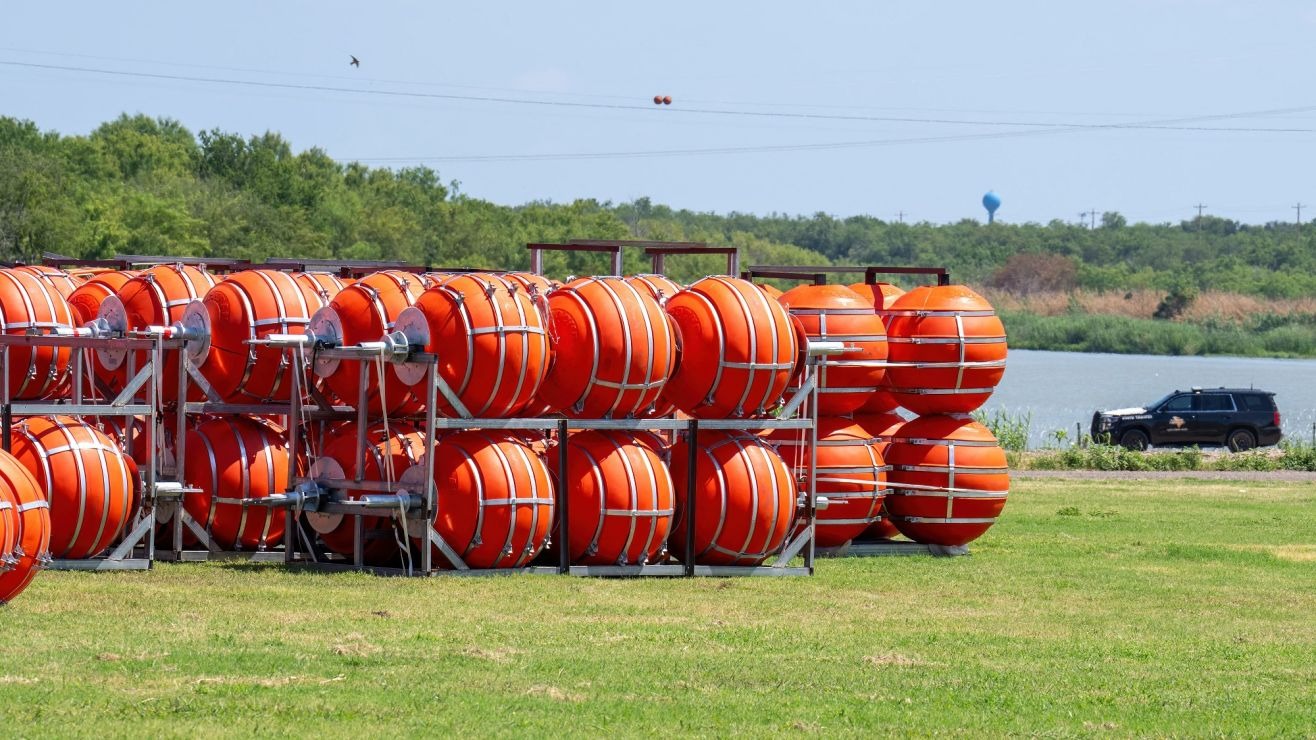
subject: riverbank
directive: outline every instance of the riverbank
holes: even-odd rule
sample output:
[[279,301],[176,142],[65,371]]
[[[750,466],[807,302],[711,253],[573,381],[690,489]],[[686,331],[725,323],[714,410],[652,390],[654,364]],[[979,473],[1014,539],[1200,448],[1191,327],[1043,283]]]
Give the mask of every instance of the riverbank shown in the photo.
[[1305,316],[1285,316],[1265,314],[1236,323],[1221,319],[1208,319],[1203,321],[1142,319],[1116,315],[1083,313],[1047,316],[1002,308],[999,313],[1006,328],[1010,348],[1076,352],[1181,356],[1229,356],[1275,358],[1316,358],[1316,318]]

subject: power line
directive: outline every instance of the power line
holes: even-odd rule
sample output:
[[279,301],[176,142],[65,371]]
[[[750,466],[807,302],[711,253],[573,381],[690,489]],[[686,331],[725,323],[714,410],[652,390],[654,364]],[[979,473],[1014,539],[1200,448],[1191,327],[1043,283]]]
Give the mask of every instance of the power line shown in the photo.
[[[1187,125],[1192,122],[1252,118],[1292,113],[1316,111],[1316,106],[1301,107],[1187,117],[1147,122],[1096,123],[964,119],[857,115],[775,111],[758,111],[717,108],[662,108],[663,115],[684,114],[811,120],[824,120],[943,125],[1002,126],[1050,129],[1058,126],[1069,129],[1108,130],[1148,130],[1257,133],[1316,133],[1315,128],[1226,127]],[[577,108],[603,110],[656,112],[652,106],[462,94],[373,89],[314,84],[264,81],[105,69],[100,68],[0,60],[0,65],[25,68],[136,78],[276,89],[284,89],[417,99],[429,99],[551,107]]]

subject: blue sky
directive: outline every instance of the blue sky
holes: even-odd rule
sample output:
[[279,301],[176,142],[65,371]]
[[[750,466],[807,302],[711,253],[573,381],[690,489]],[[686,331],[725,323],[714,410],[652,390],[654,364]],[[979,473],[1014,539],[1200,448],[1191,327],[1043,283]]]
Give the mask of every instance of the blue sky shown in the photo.
[[[43,128],[82,134],[122,112],[174,117],[194,130],[214,128],[247,134],[278,130],[300,149],[318,145],[334,157],[397,167],[422,161],[472,195],[507,204],[586,197],[617,201],[643,196],[679,207],[716,211],[857,214],[938,222],[984,217],[979,198],[990,187],[1002,195],[1001,221],[1078,220],[1082,210],[1119,210],[1131,219],[1159,222],[1191,217],[1200,201],[1208,213],[1256,223],[1294,219],[1297,201],[1316,209],[1316,84],[1316,2],[1216,2],[1212,0],[1144,0],[1140,2],[861,2],[471,3],[230,2],[224,4],[5,2],[0,17],[0,114],[31,119]],[[654,94],[672,95],[672,107],[653,107]],[[1113,123],[1172,128],[1093,128]]]

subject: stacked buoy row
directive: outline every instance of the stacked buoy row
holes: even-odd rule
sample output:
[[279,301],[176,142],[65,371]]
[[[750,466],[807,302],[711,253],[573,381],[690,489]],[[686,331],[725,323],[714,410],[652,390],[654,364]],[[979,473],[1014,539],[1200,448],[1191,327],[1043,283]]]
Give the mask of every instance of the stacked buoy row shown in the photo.
[[[158,352],[160,385],[133,395],[164,413],[183,400],[270,407],[271,413],[192,415],[180,430],[169,413],[157,429],[157,454],[182,466],[188,492],[181,509],[216,549],[251,551],[276,547],[285,537],[283,510],[257,503],[292,491],[299,477],[416,487],[416,473],[433,465],[436,541],[385,509],[366,516],[309,511],[302,514],[321,548],[368,564],[403,565],[429,546],[441,567],[505,568],[526,566],[548,547],[561,500],[571,511],[564,543],[574,564],[652,564],[692,553],[700,565],[757,565],[783,550],[804,527],[810,468],[816,471],[818,545],[840,545],[883,523],[884,506],[898,530],[916,541],[960,545],[985,531],[1002,507],[1009,478],[992,435],[963,415],[984,402],[1002,373],[1006,341],[989,306],[965,287],[922,287],[900,297],[873,287],[801,286],[779,296],[738,278],[710,277],[683,287],[662,276],[586,277],[560,284],[526,273],[420,273],[383,269],[351,282],[326,274],[255,269],[217,276],[191,265],[161,264],[140,271],[100,272],[80,281],[50,267],[0,269],[0,333],[145,332],[184,338],[182,349]],[[142,514],[145,435],[126,440],[123,419],[65,416],[20,419],[9,441],[14,454],[0,459],[0,602],[12,597],[47,559],[96,557],[122,538]],[[77,397],[113,398],[154,358],[147,351],[96,350],[88,374],[73,373],[74,349],[12,346],[5,349],[8,400],[64,400]],[[564,416],[571,419],[640,420],[677,417],[744,420],[743,429],[707,429],[675,440],[640,428],[579,430],[562,439],[536,432],[478,428],[477,420]],[[806,346],[816,341],[843,343],[846,353],[823,360],[817,375],[817,442],[799,428],[764,432],[788,395],[806,383]],[[436,392],[431,395],[423,366],[320,357],[324,346],[381,346],[396,332],[435,357]],[[331,422],[289,417],[287,409],[297,388],[299,402],[363,406],[364,416]],[[473,422],[471,428],[444,432],[417,422],[425,412]],[[371,488],[341,491],[343,501],[368,501]],[[897,403],[921,416],[907,423],[893,412]],[[567,460],[566,491],[557,491],[560,460]],[[697,513],[691,543],[684,517],[693,506]],[[190,527],[181,530],[189,547],[201,539]]]

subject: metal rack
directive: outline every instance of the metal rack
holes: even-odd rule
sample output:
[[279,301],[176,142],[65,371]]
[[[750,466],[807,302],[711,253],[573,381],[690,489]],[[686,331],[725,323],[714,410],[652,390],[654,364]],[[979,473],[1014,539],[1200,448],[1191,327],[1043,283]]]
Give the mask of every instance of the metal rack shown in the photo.
[[[185,489],[179,482],[163,474],[157,455],[157,409],[155,403],[138,401],[137,395],[142,394],[151,400],[160,384],[164,350],[172,342],[161,337],[127,336],[124,332],[99,325],[92,329],[77,330],[60,328],[46,334],[0,335],[0,368],[8,368],[10,351],[14,348],[49,348],[69,350],[73,362],[71,399],[44,401],[12,401],[6,372],[0,386],[0,433],[5,451],[11,450],[11,434],[15,417],[58,415],[124,418],[124,446],[131,451],[138,434],[146,434],[147,459],[139,467],[141,494],[139,505],[119,543],[106,554],[84,559],[54,559],[48,567],[58,570],[146,570],[157,557],[155,535],[156,516],[161,509],[179,501]],[[92,351],[117,358],[127,366],[128,381],[123,390],[111,397],[98,394],[87,364]],[[138,353],[147,353],[141,367],[136,367]],[[138,417],[143,417],[141,432],[136,429]],[[92,398],[86,394],[87,385],[92,385]]]

